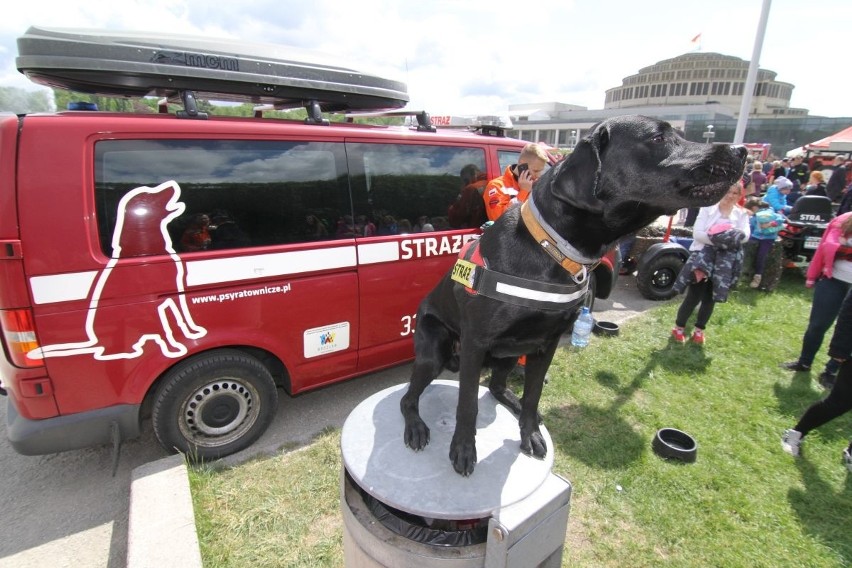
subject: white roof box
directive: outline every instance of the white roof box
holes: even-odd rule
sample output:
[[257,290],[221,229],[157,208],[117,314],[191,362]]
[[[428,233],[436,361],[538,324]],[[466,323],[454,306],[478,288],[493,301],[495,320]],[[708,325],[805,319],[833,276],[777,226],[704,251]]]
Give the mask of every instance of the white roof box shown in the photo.
[[271,44],[250,44],[229,40],[162,34],[31,27],[18,40],[17,69],[34,82],[52,87],[105,96],[143,96],[174,97],[181,91],[193,91],[198,96],[206,99],[284,106],[303,106],[307,100],[319,103],[324,111],[397,109],[405,106],[409,99],[405,83],[362,73],[332,61],[326,56]]

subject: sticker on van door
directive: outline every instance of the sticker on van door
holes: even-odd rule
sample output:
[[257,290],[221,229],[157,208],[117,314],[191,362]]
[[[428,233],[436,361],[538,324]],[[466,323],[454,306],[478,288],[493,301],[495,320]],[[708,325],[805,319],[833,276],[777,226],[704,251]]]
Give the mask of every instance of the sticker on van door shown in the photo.
[[[82,342],[47,345],[33,351],[27,356],[35,359],[86,354],[92,354],[98,360],[128,359],[140,357],[147,342],[156,343],[165,357],[175,358],[185,355],[188,351],[182,340],[193,340],[206,336],[207,330],[194,322],[185,297],[186,266],[176,252],[166,225],[185,211],[185,204],[179,200],[181,191],[177,181],[168,181],[154,188],[143,186],[132,190],[122,197],[119,203],[112,242],[113,254],[106,266],[97,276],[91,294],[85,329],[88,339]],[[118,290],[123,295],[146,294],[145,279],[140,278],[136,270],[119,270],[126,261],[122,258],[168,254],[173,262],[160,265],[167,273],[165,281],[174,281],[174,295],[159,303],[136,304],[139,310],[133,312],[133,321],[138,333],[116,333],[115,310],[112,316],[105,316],[100,305],[101,297],[111,297],[110,290]]]
[[350,326],[349,322],[341,322],[306,330],[303,335],[304,347],[304,356],[306,359],[348,349],[350,341]]

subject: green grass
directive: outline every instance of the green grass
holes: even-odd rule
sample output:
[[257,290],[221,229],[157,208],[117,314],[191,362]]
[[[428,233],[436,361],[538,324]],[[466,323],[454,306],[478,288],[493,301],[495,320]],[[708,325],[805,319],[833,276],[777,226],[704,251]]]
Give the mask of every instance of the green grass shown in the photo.
[[[571,481],[573,489],[563,566],[627,566],[838,567],[852,565],[852,480],[839,457],[852,432],[852,415],[844,416],[810,434],[798,461],[780,450],[780,432],[794,424],[808,405],[824,396],[815,379],[825,361],[825,346],[817,359],[812,376],[781,371],[778,363],[796,358],[807,319],[812,295],[797,272],[787,274],[777,290],[768,294],[741,287],[725,304],[718,304],[707,330],[707,346],[671,344],[668,339],[678,302],[668,302],[622,325],[619,338],[594,338],[591,349],[562,348],[554,360],[540,409],[555,446],[554,472]],[[339,431],[327,431],[307,448],[228,469],[196,468],[189,472],[204,567],[294,567],[343,566],[342,523],[339,505]],[[698,441],[698,459],[693,465],[662,460],[651,451],[650,441],[661,426],[683,429]]]

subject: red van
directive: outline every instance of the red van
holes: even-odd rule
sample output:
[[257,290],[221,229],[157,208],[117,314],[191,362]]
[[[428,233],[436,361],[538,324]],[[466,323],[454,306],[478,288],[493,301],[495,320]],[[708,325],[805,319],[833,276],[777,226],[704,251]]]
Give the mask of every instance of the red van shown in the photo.
[[[138,115],[70,110],[53,114],[0,115],[0,319],[5,357],[0,357],[0,374],[8,398],[7,433],[14,448],[23,455],[48,453],[134,438],[148,415],[163,447],[212,460],[246,448],[263,433],[276,413],[279,386],[291,395],[405,362],[413,358],[412,337],[418,303],[450,267],[463,244],[478,233],[479,220],[447,215],[473,173],[491,179],[516,160],[525,142],[498,136],[431,128],[371,126],[313,120],[301,122],[264,118],[202,118],[187,112]],[[607,298],[616,273],[610,256],[594,271],[596,295]],[[183,100],[189,107],[194,99],[184,91]],[[216,86],[229,93],[227,80]]]

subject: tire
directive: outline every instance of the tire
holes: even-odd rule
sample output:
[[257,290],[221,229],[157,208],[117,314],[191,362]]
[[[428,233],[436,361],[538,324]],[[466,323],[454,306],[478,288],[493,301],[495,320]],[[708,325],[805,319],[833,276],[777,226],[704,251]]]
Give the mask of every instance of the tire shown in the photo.
[[159,443],[168,451],[184,453],[190,461],[215,460],[247,448],[263,434],[275,416],[278,403],[278,395],[275,383],[268,369],[255,358],[237,350],[219,350],[181,362],[166,374],[156,394],[152,412],[153,427]]
[[593,271],[589,271],[588,276],[589,280],[587,293],[584,297],[582,306],[589,308],[589,312],[592,313],[594,312],[594,308],[597,288],[596,277]]
[[641,267],[636,276],[637,287],[642,296],[650,300],[658,301],[667,300],[675,296],[674,283],[685,262],[678,254],[663,254],[653,260],[646,265]]

